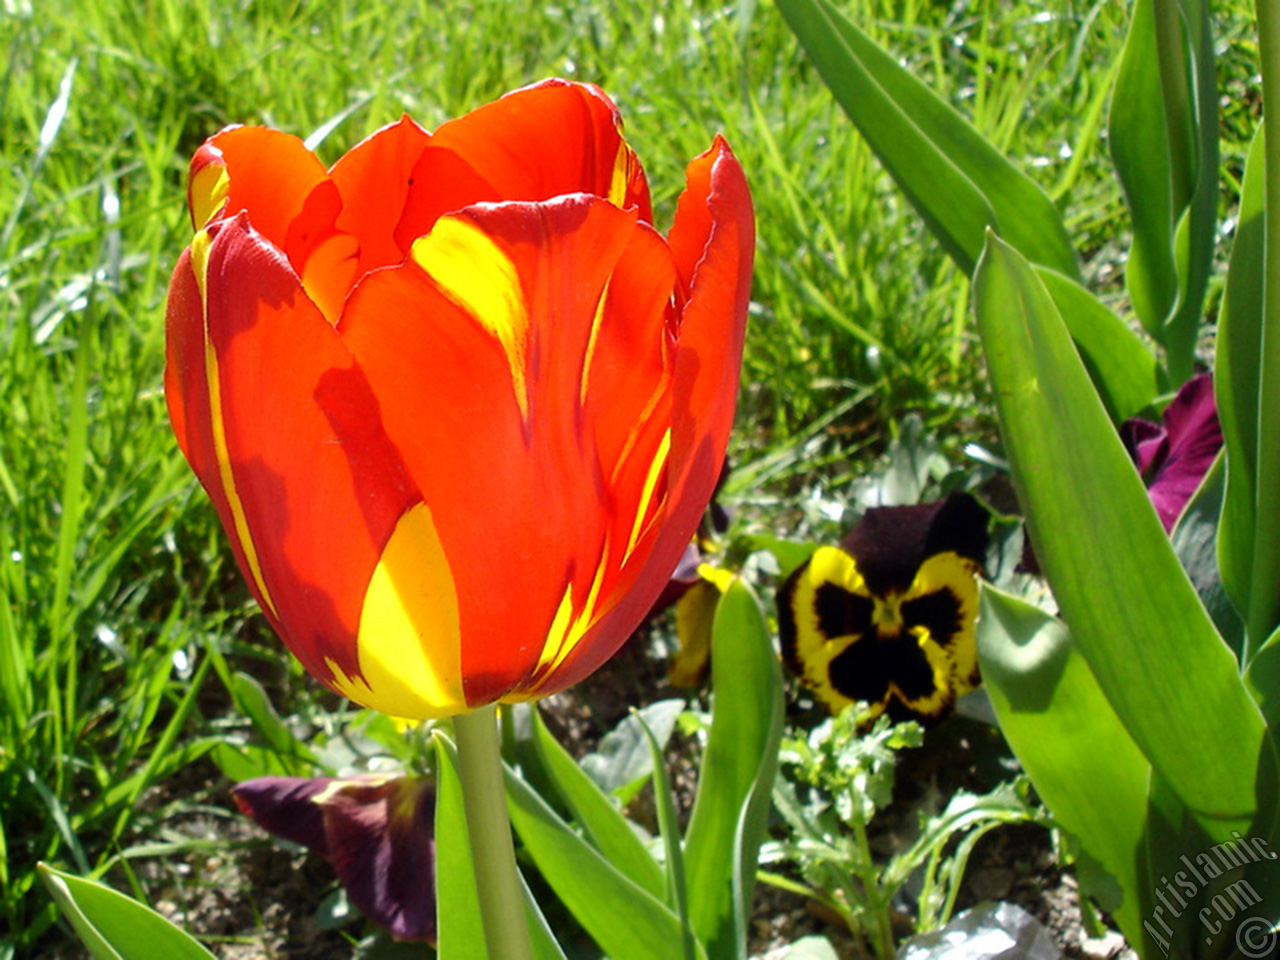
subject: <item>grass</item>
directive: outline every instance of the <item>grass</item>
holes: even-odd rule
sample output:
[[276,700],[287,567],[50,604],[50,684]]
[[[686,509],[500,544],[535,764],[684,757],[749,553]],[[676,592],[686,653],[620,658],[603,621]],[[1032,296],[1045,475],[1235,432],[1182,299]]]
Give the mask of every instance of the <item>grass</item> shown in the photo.
[[[262,0],[143,0],[137,3],[4,0],[0,24],[0,306],[0,958],[32,956],[50,943],[53,910],[32,879],[40,858],[88,873],[116,866],[162,814],[138,812],[137,800],[197,758],[227,699],[206,669],[213,651],[237,669],[266,671],[287,694],[286,712],[315,696],[255,621],[214,518],[169,435],[161,393],[163,304],[169,270],[190,235],[183,203],[186,162],[197,144],[227,122],[264,122],[316,140],[325,160],[406,111],[429,128],[527,82],[553,74],[598,82],[617,99],[652,182],[660,221],[671,217],[685,162],[723,130],[750,174],[758,215],[758,265],[736,445],[736,495],[788,501],[819,481],[839,487],[862,473],[912,411],[953,455],[970,438],[992,443],[991,419],[968,322],[968,288],[875,163],[768,2],[650,4],[481,0],[465,3]],[[957,105],[1064,204],[1089,270],[1117,298],[1122,206],[1095,124],[1126,23],[1122,6],[1097,0],[988,0],[982,3],[864,0],[851,6],[860,23]],[[1237,0],[1223,12],[1224,162],[1238,164],[1257,103],[1248,99],[1254,59],[1244,8]]]

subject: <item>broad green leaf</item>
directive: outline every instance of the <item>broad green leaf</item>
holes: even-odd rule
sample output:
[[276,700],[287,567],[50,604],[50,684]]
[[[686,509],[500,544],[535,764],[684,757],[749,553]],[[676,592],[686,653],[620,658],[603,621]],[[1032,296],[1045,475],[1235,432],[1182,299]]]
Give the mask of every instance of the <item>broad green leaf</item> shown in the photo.
[[[438,771],[435,815],[438,937],[437,957],[441,960],[489,960],[481,916],[461,784],[458,773],[456,747],[438,732],[435,738]],[[564,960],[564,956],[542,913],[522,877],[532,950],[536,960]]]
[[59,871],[42,864],[37,867],[46,887],[95,960],[214,960],[213,955],[190,936],[148,907],[102,884]]
[[[573,832],[519,776],[507,771],[508,808],[514,826],[528,854],[556,895],[607,955],[635,960],[669,960],[682,956],[683,927],[678,917],[662,902],[609,863],[595,848]],[[706,960],[706,953],[696,944],[695,958]]]
[[549,732],[536,708],[532,714],[533,742],[543,769],[573,817],[594,847],[616,868],[638,885],[656,897],[663,897],[666,882],[661,869],[614,802],[579,766]]
[[991,236],[975,279],[975,306],[1012,473],[1036,552],[1071,632],[1113,709],[1148,759],[1196,815],[1234,825],[1248,822],[1255,812],[1255,775],[1263,734],[1263,720],[1240,680],[1236,659],[1218,634],[1181,567],[1140,480],[1088,378],[1051,296],[1026,260],[1001,239]]
[[440,960],[488,960],[472,859],[461,784],[457,768],[456,748],[438,731],[435,735],[437,770],[435,825],[436,843],[436,888],[438,943],[437,949]]
[[1218,559],[1225,588],[1239,612],[1246,616],[1250,605],[1256,536],[1278,536],[1280,518],[1256,516],[1255,501],[1259,443],[1259,404],[1262,369],[1264,250],[1264,190],[1266,169],[1264,126],[1260,122],[1248,154],[1216,342],[1214,388],[1227,458],[1226,491],[1218,543]]
[[993,227],[1034,261],[1076,278],[1079,274],[1076,259],[1058,211],[1040,187],[1014,167],[954,109],[874,43],[827,0],[778,0],[779,8],[834,95],[962,272],[970,274],[982,249],[984,229]]
[[1242,658],[1244,625],[1223,588],[1217,559],[1219,534],[1225,483],[1225,457],[1220,453],[1176,523],[1171,535],[1171,542],[1187,575],[1219,632],[1238,660]]
[[1168,349],[1167,361],[1172,387],[1190,378],[1193,354],[1205,289],[1212,262],[1217,190],[1217,132],[1215,79],[1207,13],[1202,3],[1186,0],[1186,19],[1177,0],[1137,0],[1112,99],[1109,133],[1110,150],[1133,218],[1134,236],[1126,268],[1126,283],[1134,308],[1147,331]]
[[1079,860],[1079,873],[1086,890],[1114,916],[1131,943],[1138,943],[1145,908],[1133,898],[1139,893],[1137,858],[1143,842],[1150,765],[1111,707],[1064,624],[1031,604],[983,585],[977,633],[983,677],[1003,733],[1059,825],[1076,839],[1087,856]]
[[714,960],[745,957],[745,928],[758,851],[764,831],[776,769],[783,714],[782,684],[779,664],[765,620],[753,592],[740,580],[734,580],[721,598],[713,626],[712,653],[713,708],[711,725],[685,844],[685,861],[692,926]]
[[1069,278],[1047,268],[1037,268],[1037,273],[1050,293],[1088,370],[1108,413],[1117,425],[1138,414],[1151,405],[1159,393],[1156,358],[1151,351],[1126,324],[1090,292]]

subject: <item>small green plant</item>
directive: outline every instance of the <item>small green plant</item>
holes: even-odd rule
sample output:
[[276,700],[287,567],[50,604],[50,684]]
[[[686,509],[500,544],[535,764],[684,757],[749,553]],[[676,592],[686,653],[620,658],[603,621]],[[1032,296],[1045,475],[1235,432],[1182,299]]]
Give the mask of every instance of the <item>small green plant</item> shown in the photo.
[[[924,732],[915,720],[894,724],[884,715],[862,734],[858,733],[859,710],[849,708],[803,735],[784,739],[779,762],[794,771],[796,783],[780,777],[774,790],[774,803],[790,830],[788,839],[768,844],[761,854],[763,863],[790,863],[801,876],[801,884],[775,871],[764,871],[763,880],[812,898],[841,917],[866,954],[884,960],[895,956],[896,932],[903,920],[922,933],[946,922],[951,915],[970,854],[979,840],[998,825],[1035,820],[1037,812],[1027,799],[1025,779],[1003,784],[983,796],[959,790],[941,810],[922,815],[917,833],[906,848],[884,859],[873,848],[873,819],[892,803],[896,766],[900,751],[920,747]],[[921,883],[915,918],[897,917],[899,895],[909,880],[918,875]]]

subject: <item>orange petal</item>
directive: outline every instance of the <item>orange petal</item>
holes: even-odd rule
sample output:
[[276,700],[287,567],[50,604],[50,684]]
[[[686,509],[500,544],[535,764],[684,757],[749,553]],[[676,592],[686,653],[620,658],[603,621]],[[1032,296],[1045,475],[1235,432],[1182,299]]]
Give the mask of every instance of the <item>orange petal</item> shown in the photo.
[[[662,384],[663,309],[675,277],[660,241],[632,213],[581,194],[544,204],[482,205],[440,220],[431,234],[416,243],[410,263],[366,276],[350,299],[339,330],[378,395],[386,425],[429,509],[455,580],[460,611],[467,703],[477,706],[532,684],[552,639],[579,638],[609,576],[610,541],[633,525],[636,503],[617,503],[604,456],[619,459],[627,441],[614,433],[641,434],[646,445],[624,471],[629,501],[638,497],[666,424],[651,425],[663,403],[652,400]],[[614,351],[637,345],[632,381],[624,383]],[[606,417],[591,400],[597,388],[616,397]],[[634,323],[649,333],[612,331],[613,323]],[[583,377],[596,379],[584,405]],[[643,274],[655,289],[642,291]],[[640,295],[632,305],[623,294]]]
[[195,186],[197,175],[220,162],[228,176],[226,205],[220,216],[227,217],[246,210],[255,230],[279,249],[285,250],[290,225],[301,214],[311,192],[328,177],[324,166],[297,137],[263,127],[236,126],[227,128],[210,138],[192,160],[191,177],[193,217],[196,205]]
[[460,118],[443,124],[432,137],[434,146],[453,151],[498,192],[495,199],[537,201],[583,191],[610,200],[620,207],[638,207],[641,219],[650,223],[652,218],[647,183],[637,158],[621,137],[621,119],[614,103],[598,87],[561,80],[548,80],[513,92]]
[[718,136],[711,150],[690,164],[687,190],[681,198],[671,234],[671,248],[676,270],[688,285],[688,297],[681,316],[675,353],[671,405],[671,445],[667,475],[667,502],[662,524],[620,601],[590,628],[544,692],[550,694],[578,682],[598,668],[643,618],[661,592],[692,536],[716,485],[724,459],[735,406],[754,255],[754,221],[749,191],[741,169],[725,142]]
[[359,251],[356,273],[362,275],[378,267],[399,263],[408,254],[408,246],[401,247],[395,240],[396,227],[404,212],[410,188],[414,182],[413,172],[430,140],[429,134],[407,116],[399,121],[382,128],[353,148],[333,166],[330,175],[342,198],[343,208],[337,219],[338,229],[357,239]]
[[[216,222],[199,234],[175,271],[168,309],[166,390],[175,427],[185,454],[214,502],[247,582],[273,625],[310,672],[326,682],[361,674],[356,644],[364,590],[400,517],[420,499],[382,427],[377,404],[348,350],[302,290],[298,278],[278,250],[255,232],[244,215]],[[343,410],[341,418],[327,417],[325,408]]]

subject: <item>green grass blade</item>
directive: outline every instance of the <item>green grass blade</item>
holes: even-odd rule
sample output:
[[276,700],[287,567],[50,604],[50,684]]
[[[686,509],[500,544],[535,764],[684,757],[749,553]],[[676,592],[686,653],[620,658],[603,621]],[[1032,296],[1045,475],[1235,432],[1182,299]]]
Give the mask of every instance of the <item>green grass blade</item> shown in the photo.
[[[507,772],[508,804],[511,820],[527,852],[557,896],[607,955],[635,960],[669,960],[682,956],[683,926],[677,916],[662,901],[627,878],[625,874],[609,863],[596,849],[572,831],[520,776]],[[698,946],[695,957],[706,960],[706,954]]]
[[40,865],[40,874],[51,894],[96,960],[214,960],[213,955],[190,936],[146,906],[105,886]]
[[1218,537],[1218,560],[1225,589],[1241,615],[1248,615],[1256,531],[1254,482],[1258,453],[1258,409],[1260,389],[1263,318],[1264,237],[1264,187],[1265,165],[1263,126],[1259,125],[1248,154],[1217,335],[1214,386],[1227,460],[1226,492]]
[[1255,777],[1264,731],[1263,720],[1240,680],[1236,660],[1217,633],[1181,567],[1142,484],[1080,362],[1052,298],[1025,259],[993,235],[975,277],[975,303],[979,328],[995,391],[1002,435],[1036,552],[1066,621],[1108,700],[1140,748],[1194,814],[1236,824],[1249,822],[1256,808]]
[[1076,860],[1083,888],[1114,916],[1131,943],[1141,943],[1143,915],[1132,894],[1140,889],[1137,859],[1143,845],[1150,764],[1113,710],[1064,624],[1024,601],[984,585],[978,627],[978,642],[984,681],[1004,735],[1058,824],[1078,842],[1086,855]]
[[779,663],[757,598],[741,580],[735,579],[720,599],[713,626],[712,645],[713,708],[711,725],[686,839],[685,856],[691,918],[695,931],[713,959],[725,960],[746,955],[741,921],[746,915],[776,769],[783,714],[782,686]]
[[838,101],[963,272],[969,275],[982,249],[984,229],[993,227],[1034,261],[1073,277],[1079,277],[1075,254],[1058,211],[1041,188],[1012,165],[955,110],[875,44],[827,0],[778,0],[778,6]]
[[611,799],[579,766],[549,732],[536,708],[532,713],[533,742],[543,769],[569,810],[574,820],[581,826],[590,842],[611,864],[639,886],[658,898],[663,897],[665,882],[661,868]]
[[1052,297],[1087,368],[1112,421],[1118,425],[1149,407],[1159,394],[1156,357],[1126,324],[1090,292],[1067,277],[1046,268],[1038,268],[1037,272]]

